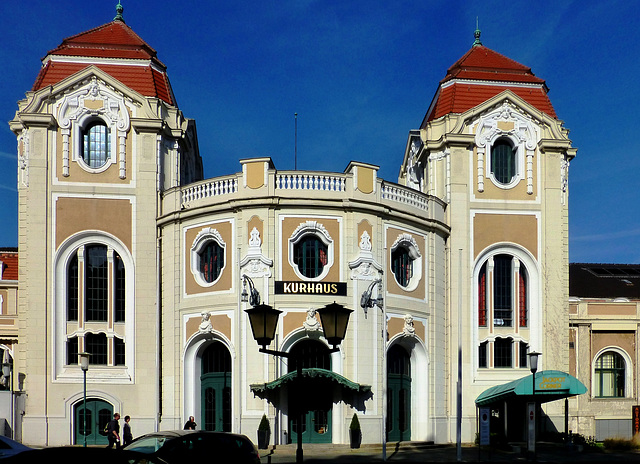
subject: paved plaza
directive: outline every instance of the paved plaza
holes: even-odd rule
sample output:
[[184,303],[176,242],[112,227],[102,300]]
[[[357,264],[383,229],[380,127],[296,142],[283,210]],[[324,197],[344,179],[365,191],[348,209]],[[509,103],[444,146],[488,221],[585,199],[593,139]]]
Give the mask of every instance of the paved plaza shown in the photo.
[[[381,445],[365,445],[358,449],[350,449],[348,445],[334,445],[304,444],[303,451],[305,463],[354,463],[383,462],[383,451]],[[640,462],[640,452],[633,451],[627,452],[583,451],[562,445],[538,443],[538,450],[535,458],[537,462]],[[388,444],[386,452],[386,460],[392,462],[456,462],[458,458],[457,447],[453,445],[435,445],[413,442],[412,443]],[[518,449],[506,450],[479,451],[477,447],[469,445],[463,445],[460,462],[528,462],[527,455]],[[260,451],[262,464],[294,463],[296,459],[296,444],[292,445],[281,445]]]

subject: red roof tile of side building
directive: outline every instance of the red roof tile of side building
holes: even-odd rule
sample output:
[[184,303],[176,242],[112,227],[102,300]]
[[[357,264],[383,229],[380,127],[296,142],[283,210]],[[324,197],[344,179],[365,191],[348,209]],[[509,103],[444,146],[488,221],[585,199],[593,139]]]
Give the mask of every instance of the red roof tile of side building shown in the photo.
[[58,47],[50,51],[43,60],[43,65],[31,90],[36,91],[46,86],[53,85],[91,65],[86,58],[96,58],[95,65],[125,85],[145,96],[158,98],[172,105],[177,105],[166,72],[166,67],[157,57],[156,51],[145,42],[122,20],[114,21],[65,39]]
[[554,118],[558,117],[547,94],[548,89],[544,80],[534,75],[530,68],[500,54],[482,45],[475,45],[449,68],[445,77],[440,83],[438,90],[423,123],[423,127],[428,122],[450,113],[460,114],[474,107],[506,90],[510,90],[536,108]]
[[0,251],[0,262],[2,262],[2,280],[18,280],[18,252],[8,252]]

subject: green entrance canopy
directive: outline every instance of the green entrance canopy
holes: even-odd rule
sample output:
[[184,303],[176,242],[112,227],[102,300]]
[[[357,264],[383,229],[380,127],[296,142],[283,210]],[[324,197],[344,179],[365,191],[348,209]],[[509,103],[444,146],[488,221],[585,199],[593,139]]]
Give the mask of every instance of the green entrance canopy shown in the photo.
[[[348,379],[343,376],[332,371],[318,368],[302,369],[302,379],[315,379],[319,380],[324,379],[334,382],[343,387],[358,393],[366,393],[371,391],[371,386],[367,385],[361,385]],[[295,380],[297,376],[297,372],[293,371],[273,381],[267,383],[250,385],[251,391],[258,394],[262,394],[266,392],[278,389],[290,383]]]
[[[555,370],[539,371],[535,375],[535,400],[539,403],[543,403],[586,393],[587,389],[584,384],[574,377],[564,372]],[[516,399],[532,401],[534,390],[533,392],[534,382],[531,374],[529,376],[500,385],[489,388],[479,395],[475,402],[477,406],[484,406],[500,402]]]

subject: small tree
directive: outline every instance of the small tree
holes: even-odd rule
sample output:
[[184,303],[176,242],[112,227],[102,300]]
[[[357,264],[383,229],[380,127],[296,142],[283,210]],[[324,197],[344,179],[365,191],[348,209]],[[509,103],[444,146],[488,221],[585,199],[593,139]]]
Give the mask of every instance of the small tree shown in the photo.
[[356,413],[354,413],[349,427],[350,431],[350,444],[351,448],[359,448],[362,438],[360,422]]
[[257,433],[258,435],[258,449],[267,449],[270,439],[270,423],[266,415],[267,414],[263,414],[262,418],[259,424]]
[[361,430],[361,429],[357,413],[354,413],[350,425],[350,430]]
[[267,414],[263,414],[262,418],[259,424],[258,430],[263,431],[270,431],[270,424],[269,420],[266,415]]

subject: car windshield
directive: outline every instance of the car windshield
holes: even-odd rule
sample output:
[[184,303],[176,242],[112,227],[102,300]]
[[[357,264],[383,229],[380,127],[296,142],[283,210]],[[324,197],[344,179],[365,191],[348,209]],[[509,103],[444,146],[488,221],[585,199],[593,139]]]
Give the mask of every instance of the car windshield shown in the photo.
[[126,446],[124,449],[130,451],[134,451],[142,453],[149,454],[153,453],[163,446],[168,439],[167,437],[159,437],[149,437],[141,438]]

